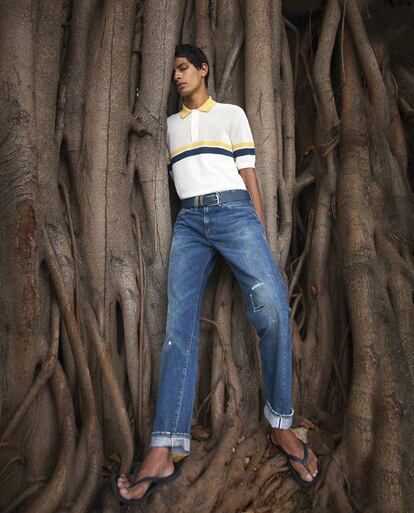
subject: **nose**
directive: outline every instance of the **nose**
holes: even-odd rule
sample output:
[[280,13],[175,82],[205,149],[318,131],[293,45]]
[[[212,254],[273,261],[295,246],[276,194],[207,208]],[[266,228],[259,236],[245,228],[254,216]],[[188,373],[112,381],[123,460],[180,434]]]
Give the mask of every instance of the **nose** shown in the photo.
[[174,70],[173,77],[173,81],[176,82],[181,78],[181,71],[179,69],[175,69],[177,70]]

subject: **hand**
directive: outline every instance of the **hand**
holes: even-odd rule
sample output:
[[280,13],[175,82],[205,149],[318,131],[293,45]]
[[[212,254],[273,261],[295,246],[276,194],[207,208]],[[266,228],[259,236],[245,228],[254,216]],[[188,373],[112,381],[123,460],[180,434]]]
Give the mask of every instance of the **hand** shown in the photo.
[[263,208],[259,186],[258,182],[254,168],[246,168],[240,170],[240,174],[245,183],[247,189],[249,193],[252,200],[253,205],[256,211],[258,218],[264,227],[264,217]]

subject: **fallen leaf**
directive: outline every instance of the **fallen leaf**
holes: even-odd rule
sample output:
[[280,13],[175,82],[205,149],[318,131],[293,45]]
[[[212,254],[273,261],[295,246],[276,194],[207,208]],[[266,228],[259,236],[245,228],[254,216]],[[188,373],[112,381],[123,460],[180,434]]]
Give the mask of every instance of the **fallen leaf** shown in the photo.
[[296,436],[296,437],[303,441],[305,444],[308,443],[308,439],[307,432],[308,434],[308,429],[304,427],[298,427],[296,428],[292,428],[292,433],[293,431]]
[[296,429],[306,429],[306,440],[297,434],[298,438],[302,439],[305,443],[309,443],[309,444],[316,454],[321,455],[325,455],[330,453],[334,451],[335,447],[335,436],[326,431],[321,429],[309,420],[305,418],[301,418],[300,423],[301,427]]
[[307,419],[306,418],[302,418],[300,424],[300,426],[308,429],[318,429],[317,426]]

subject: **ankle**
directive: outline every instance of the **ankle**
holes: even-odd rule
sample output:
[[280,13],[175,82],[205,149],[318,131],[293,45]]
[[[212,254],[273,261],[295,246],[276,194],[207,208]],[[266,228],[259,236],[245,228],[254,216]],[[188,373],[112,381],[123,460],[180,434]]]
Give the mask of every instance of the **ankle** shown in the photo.
[[290,430],[279,429],[277,428],[272,428],[271,434],[271,438],[273,442],[277,445],[290,438]]
[[151,457],[151,459],[156,459],[163,462],[167,463],[172,462],[172,455],[171,448],[169,447],[151,447],[147,457]]

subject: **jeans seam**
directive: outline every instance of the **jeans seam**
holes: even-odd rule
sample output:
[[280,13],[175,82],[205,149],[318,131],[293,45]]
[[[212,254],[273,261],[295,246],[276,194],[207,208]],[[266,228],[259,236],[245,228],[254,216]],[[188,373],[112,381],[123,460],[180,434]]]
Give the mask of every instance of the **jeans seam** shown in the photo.
[[[180,397],[178,406],[176,416],[174,420],[174,433],[177,429],[178,422],[182,403],[183,396],[183,392],[185,381],[186,373],[187,375],[188,364],[190,356],[192,343],[196,321],[196,318],[199,317],[197,314],[199,310],[199,304],[201,289],[201,285],[197,297],[196,307],[196,311],[193,319],[193,323],[186,356],[186,360],[185,365],[183,371],[183,375],[182,386],[179,393]],[[211,258],[209,254],[202,273],[200,283],[203,284],[204,275]]]

